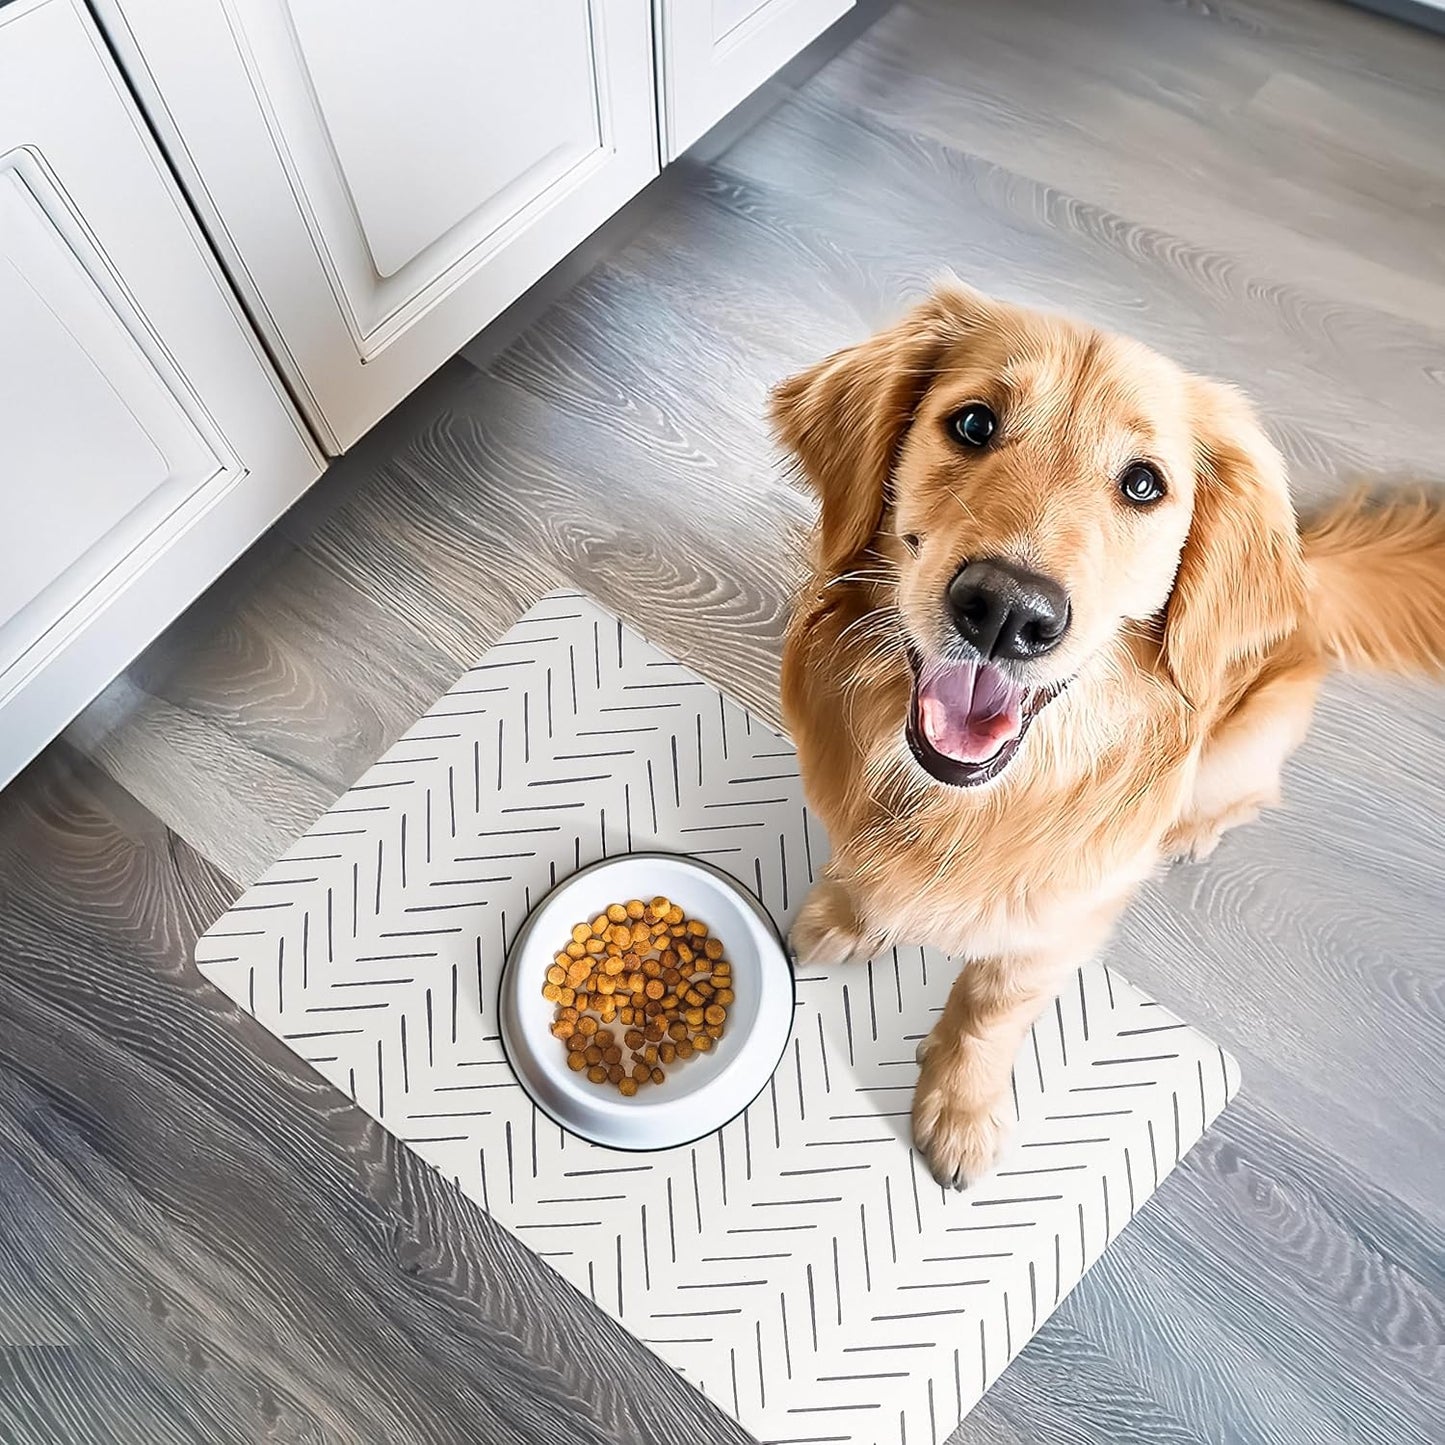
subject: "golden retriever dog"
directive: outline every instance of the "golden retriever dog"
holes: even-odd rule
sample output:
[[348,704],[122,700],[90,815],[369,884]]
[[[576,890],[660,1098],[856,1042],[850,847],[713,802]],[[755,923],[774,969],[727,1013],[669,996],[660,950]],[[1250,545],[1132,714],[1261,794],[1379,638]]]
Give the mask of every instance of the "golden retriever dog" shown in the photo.
[[935,946],[967,961],[921,1051],[913,1136],[939,1182],[962,1187],[990,1169],[1001,1145],[1000,1105],[1022,1036],[1072,971],[1100,951],[1128,898],[1167,855],[1207,855],[1225,831],[1279,800],[1281,765],[1304,738],[1322,678],[1332,662],[1410,672],[1445,668],[1445,511],[1425,496],[1349,500],[1302,532],[1290,503],[1284,463],[1244,400],[1228,387],[1190,375],[1138,343],[947,284],[892,328],[780,384],[771,401],[775,429],[821,503],[808,578],[794,610],[784,656],[783,709],[800,754],[807,796],[832,835],[832,862],[800,911],[790,942],[800,965],[862,959],[900,942]]

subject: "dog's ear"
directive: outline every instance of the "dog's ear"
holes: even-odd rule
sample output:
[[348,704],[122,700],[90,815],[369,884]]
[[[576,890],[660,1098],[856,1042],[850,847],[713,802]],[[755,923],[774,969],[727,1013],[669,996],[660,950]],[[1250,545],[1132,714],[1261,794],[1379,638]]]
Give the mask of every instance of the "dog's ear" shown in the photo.
[[780,383],[771,394],[770,414],[778,439],[797,457],[806,480],[820,499],[821,513],[817,542],[818,562],[828,572],[842,571],[865,549],[876,532],[886,504],[889,481],[899,447],[916,408],[949,348],[961,340],[987,303],[978,293],[956,283],[944,286],[890,328]]
[[1236,391],[1216,383],[1196,380],[1193,384],[1197,467],[1193,516],[1164,620],[1163,659],[1176,688],[1196,707],[1217,693],[1235,664],[1259,655],[1296,628],[1307,604],[1308,583],[1283,458],[1268,439],[1248,403]]

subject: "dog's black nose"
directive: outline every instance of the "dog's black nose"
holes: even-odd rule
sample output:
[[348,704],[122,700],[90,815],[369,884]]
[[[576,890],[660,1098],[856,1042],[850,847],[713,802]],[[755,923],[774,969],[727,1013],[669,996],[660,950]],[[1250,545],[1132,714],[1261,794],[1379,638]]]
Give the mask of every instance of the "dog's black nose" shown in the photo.
[[986,659],[1026,660],[1048,653],[1062,641],[1070,621],[1069,599],[1061,587],[1050,579],[1000,559],[983,559],[966,564],[954,577],[947,592],[948,611],[959,634]]

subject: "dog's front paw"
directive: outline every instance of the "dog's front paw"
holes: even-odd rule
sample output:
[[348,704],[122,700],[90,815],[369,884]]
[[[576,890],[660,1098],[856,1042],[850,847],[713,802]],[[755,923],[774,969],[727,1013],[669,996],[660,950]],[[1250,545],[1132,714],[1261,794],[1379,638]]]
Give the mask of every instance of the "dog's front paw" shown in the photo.
[[829,879],[816,884],[805,901],[789,933],[789,949],[795,963],[801,966],[828,966],[871,957],[877,950],[878,940],[867,934],[859,923],[850,897],[842,885]]
[[1006,1140],[1006,1126],[990,1104],[981,1102],[967,1085],[967,1069],[941,1057],[942,1050],[924,1043],[919,1050],[922,1071],[913,1099],[912,1122],[914,1143],[938,1184],[958,1190],[977,1183],[995,1167]]

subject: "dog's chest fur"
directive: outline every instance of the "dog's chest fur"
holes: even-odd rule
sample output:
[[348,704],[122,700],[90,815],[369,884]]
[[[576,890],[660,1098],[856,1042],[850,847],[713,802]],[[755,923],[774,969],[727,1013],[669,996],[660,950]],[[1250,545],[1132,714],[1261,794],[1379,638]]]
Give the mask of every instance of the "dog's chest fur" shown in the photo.
[[1113,787],[1094,784],[1087,799],[1067,796],[1030,796],[1023,789],[986,800],[956,795],[931,796],[917,814],[896,816],[880,805],[861,829],[837,840],[837,866],[866,914],[869,927],[893,942],[926,943],[956,955],[974,957],[1043,950],[1101,911],[1112,912],[1156,866],[1165,813],[1156,800],[1127,796],[1136,791],[1120,776]]
[[785,659],[784,698],[810,798],[830,833],[834,875],[849,888],[867,931],[894,943],[928,944],[962,957],[1007,956],[1049,949],[1098,916],[1111,915],[1158,863],[1161,839],[1179,813],[1193,774],[1195,750],[1181,745],[1177,720],[1161,707],[1120,709],[1116,688],[1084,679],[1040,716],[1007,775],[982,789],[960,791],[934,782],[912,763],[902,736],[908,693],[906,673],[844,696],[836,683],[839,671],[826,626],[796,641]]

